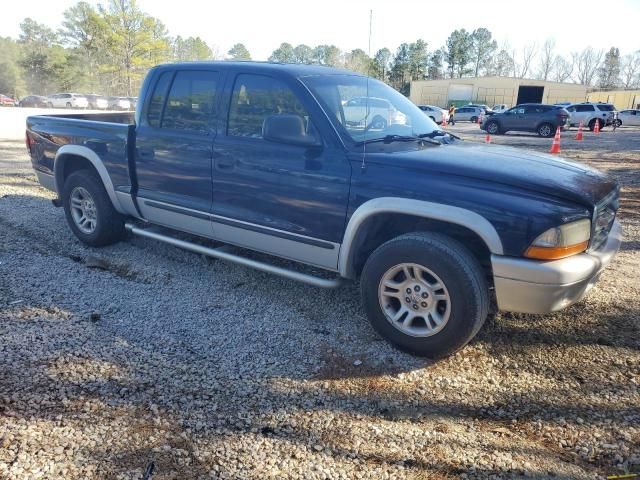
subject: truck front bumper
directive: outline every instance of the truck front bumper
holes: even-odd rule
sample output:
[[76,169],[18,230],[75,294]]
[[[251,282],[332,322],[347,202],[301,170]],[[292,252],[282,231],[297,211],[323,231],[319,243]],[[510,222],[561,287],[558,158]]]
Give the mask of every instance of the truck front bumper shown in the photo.
[[542,314],[560,310],[582,299],[598,280],[600,274],[618,251],[622,240],[622,228],[618,221],[615,221],[610,232],[606,244],[596,251],[588,252],[553,261],[540,261],[497,255],[491,257],[498,308],[503,311]]

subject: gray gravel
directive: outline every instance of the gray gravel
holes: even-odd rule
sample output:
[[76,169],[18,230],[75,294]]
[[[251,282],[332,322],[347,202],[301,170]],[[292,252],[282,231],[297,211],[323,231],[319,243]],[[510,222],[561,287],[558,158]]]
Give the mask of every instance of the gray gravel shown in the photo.
[[[218,478],[417,478],[509,478],[520,477],[593,478],[640,470],[640,278],[640,172],[640,129],[613,139],[621,146],[596,150],[586,144],[568,153],[617,176],[624,184],[622,217],[626,236],[623,250],[586,300],[565,311],[541,317],[505,314],[490,319],[474,342],[454,356],[434,364],[398,352],[377,337],[364,318],[355,285],[338,292],[316,289],[137,238],[101,250],[84,247],[69,232],[62,211],[50,205],[51,194],[36,185],[19,141],[0,143],[0,479],[140,478],[149,462],[155,462],[155,479]],[[454,130],[472,139],[480,138],[471,126],[459,125]],[[504,136],[497,142],[530,142],[527,136]],[[547,148],[531,138],[533,148]]]

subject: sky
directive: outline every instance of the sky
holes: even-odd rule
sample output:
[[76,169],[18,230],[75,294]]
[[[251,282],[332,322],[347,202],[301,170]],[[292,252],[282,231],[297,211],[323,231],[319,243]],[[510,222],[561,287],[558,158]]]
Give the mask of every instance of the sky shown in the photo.
[[[600,50],[615,46],[624,54],[640,49],[640,0],[591,1],[538,2],[519,0],[325,0],[314,1],[268,0],[245,0],[241,1],[197,0],[137,0],[142,10],[159,19],[166,25],[171,35],[199,36],[225,54],[234,43],[243,42],[255,60],[266,60],[272,51],[285,41],[295,45],[302,43],[312,46],[320,44],[334,44],[343,50],[359,48],[368,51],[369,29],[369,12],[373,10],[371,53],[385,46],[394,52],[400,43],[423,38],[432,50],[444,45],[449,34],[455,29],[464,28],[470,31],[479,27],[488,27],[500,45],[507,41],[511,49],[519,49],[534,42],[540,47],[549,36],[555,39],[557,52],[565,54],[591,46]],[[53,28],[60,27],[65,9],[75,4],[77,0],[8,0],[3,6],[0,36],[18,37],[19,23],[28,16]]]

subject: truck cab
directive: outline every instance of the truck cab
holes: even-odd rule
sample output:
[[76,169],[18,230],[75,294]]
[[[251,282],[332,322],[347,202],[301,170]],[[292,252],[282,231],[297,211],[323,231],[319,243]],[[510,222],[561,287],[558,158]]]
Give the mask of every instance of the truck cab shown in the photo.
[[[493,302],[501,310],[545,314],[581,300],[620,246],[620,227],[615,219],[618,206],[618,186],[608,177],[587,167],[534,152],[466,142],[445,132],[408,99],[382,82],[349,71],[316,66],[245,62],[206,62],[164,65],[153,68],[143,83],[134,119],[124,113],[31,116],[27,119],[27,146],[40,183],[58,194],[55,204],[63,207],[70,228],[83,243],[99,248],[126,238],[127,232],[321,287],[342,288],[349,282],[359,281],[364,310],[376,331],[401,349],[434,358],[449,354],[464,346],[480,329]],[[275,256],[310,266],[312,272],[283,265]],[[272,260],[255,260],[246,250],[260,251]],[[229,245],[220,248],[206,243],[207,238]],[[188,240],[177,231],[201,238]]]

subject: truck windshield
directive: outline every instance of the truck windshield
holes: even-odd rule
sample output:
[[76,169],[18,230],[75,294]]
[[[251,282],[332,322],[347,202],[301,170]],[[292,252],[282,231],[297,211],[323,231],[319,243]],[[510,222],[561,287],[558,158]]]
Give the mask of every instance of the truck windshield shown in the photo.
[[301,79],[319,101],[342,135],[354,142],[360,142],[392,136],[417,136],[429,134],[438,130],[438,126],[421,110],[403,95],[387,85],[377,80],[361,76],[345,74],[309,76]]

